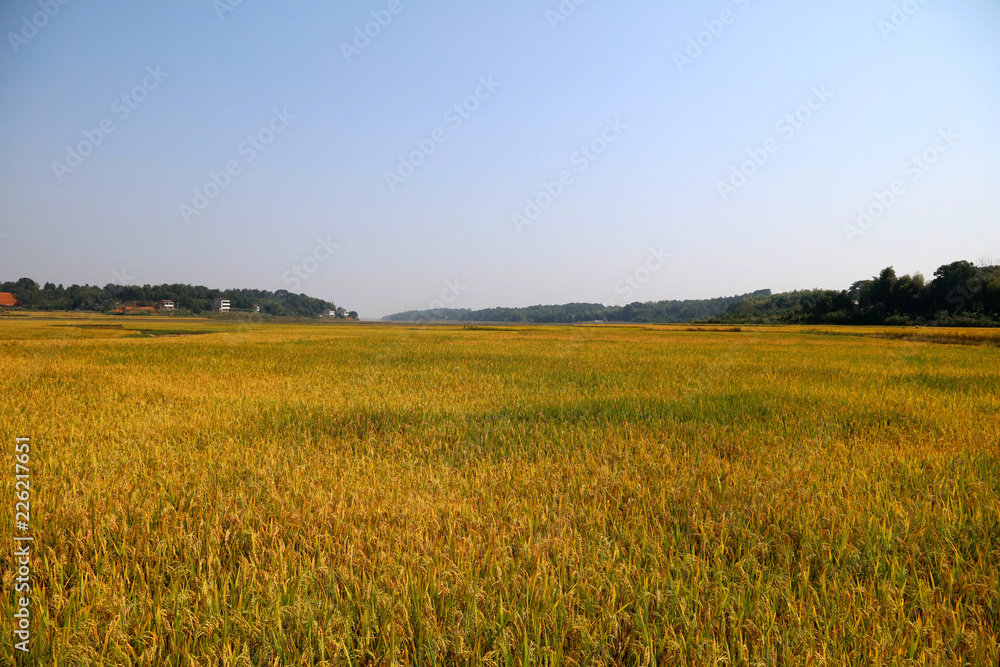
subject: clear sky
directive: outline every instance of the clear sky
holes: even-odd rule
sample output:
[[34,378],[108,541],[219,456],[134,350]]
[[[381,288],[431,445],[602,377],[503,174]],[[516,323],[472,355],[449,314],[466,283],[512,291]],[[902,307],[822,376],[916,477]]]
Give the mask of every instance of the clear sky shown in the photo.
[[443,295],[452,307],[518,306],[575,301],[616,303],[729,295],[758,289],[843,288],[892,264],[898,273],[931,272],[943,262],[1000,257],[1000,4],[994,0],[682,1],[537,0],[309,2],[8,0],[0,5],[0,279],[82,284],[183,282],[221,288],[289,289],[328,299],[368,317],[428,307]]

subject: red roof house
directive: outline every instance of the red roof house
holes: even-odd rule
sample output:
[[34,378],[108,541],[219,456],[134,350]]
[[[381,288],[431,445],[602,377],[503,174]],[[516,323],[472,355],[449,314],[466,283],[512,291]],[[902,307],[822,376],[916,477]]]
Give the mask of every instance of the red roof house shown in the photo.
[[18,302],[16,298],[12,293],[6,292],[0,292],[0,306],[16,306]]

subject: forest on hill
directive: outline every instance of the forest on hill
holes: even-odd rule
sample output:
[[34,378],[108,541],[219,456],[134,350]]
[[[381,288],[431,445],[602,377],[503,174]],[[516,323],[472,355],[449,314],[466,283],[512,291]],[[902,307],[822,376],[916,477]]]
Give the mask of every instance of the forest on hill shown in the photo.
[[103,287],[84,285],[61,286],[50,283],[40,286],[32,279],[22,278],[18,281],[0,283],[0,292],[12,292],[18,300],[18,307],[26,310],[111,312],[124,306],[143,307],[154,307],[162,300],[172,300],[177,312],[199,315],[212,311],[213,299],[229,299],[232,311],[250,311],[258,305],[262,314],[278,316],[317,317],[326,309],[335,310],[336,306],[331,302],[301,294],[294,294],[281,289],[275,292],[251,289],[229,289],[221,290],[183,284],[128,286],[109,284]]
[[439,309],[403,312],[385,317],[387,321],[433,321],[535,323],[573,323],[593,321],[648,323],[678,323],[701,322],[720,323],[941,325],[946,326],[1000,326],[1000,266],[985,262],[978,266],[968,261],[959,261],[939,267],[930,282],[920,274],[898,276],[891,266],[870,279],[857,281],[845,290],[803,290],[774,294],[768,289],[738,296],[699,300],[637,302],[622,306],[583,303],[475,310],[463,309]]
[[898,276],[892,267],[885,268],[877,277],[855,282],[846,290],[808,290],[750,297],[730,307],[725,314],[714,318],[714,322],[727,323],[836,324],[881,325],[991,326],[1000,326],[1000,266],[983,263],[979,266],[967,261],[958,261],[938,268],[929,282],[920,274]]
[[479,310],[459,309],[436,309],[421,311],[410,311],[387,316],[383,319],[389,321],[433,321],[531,323],[539,324],[588,322],[599,321],[681,323],[724,315],[730,307],[737,305],[747,298],[770,296],[770,289],[738,296],[699,300],[667,301],[642,303],[638,302],[623,306],[607,306],[591,303],[573,303],[562,305],[540,305],[518,308],[492,308]]
[[[622,306],[582,303],[474,310],[448,308],[398,313],[382,318],[387,321],[497,322],[547,324],[591,322],[678,323],[702,322],[721,323],[938,325],[943,326],[1000,326],[1000,266],[989,262],[958,261],[939,267],[929,281],[920,274],[898,276],[891,266],[870,279],[857,281],[845,290],[800,290],[775,294],[767,289],[740,295],[710,299],[637,302]],[[214,298],[228,299],[233,311],[251,311],[258,305],[262,314],[276,316],[317,317],[325,310],[336,310],[335,303],[283,290],[230,289],[222,290],[184,284],[129,286],[110,284],[104,286],[39,284],[28,278],[0,284],[0,291],[14,294],[22,310],[114,312],[124,306],[154,307],[162,300],[173,300],[177,312],[198,315],[211,312]]]

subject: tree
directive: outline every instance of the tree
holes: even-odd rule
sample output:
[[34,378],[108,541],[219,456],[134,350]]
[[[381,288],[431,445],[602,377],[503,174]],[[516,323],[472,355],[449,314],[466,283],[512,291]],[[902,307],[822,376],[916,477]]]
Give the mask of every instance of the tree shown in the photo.
[[928,309],[929,301],[924,278],[919,272],[913,276],[905,275],[897,281],[893,297],[893,314],[910,317],[919,317],[925,314]]
[[977,302],[981,304],[983,297],[982,291],[985,285],[976,266],[967,261],[960,261],[939,267],[935,272],[935,278],[931,284],[934,302],[934,306],[953,315],[967,308],[973,309]]
[[897,282],[897,277],[893,267],[888,267],[881,272],[879,276],[872,281],[869,291],[869,304],[871,308],[875,310],[877,316],[885,317],[893,314],[893,298]]
[[990,314],[995,317],[1000,317],[1000,267],[987,267],[984,271],[986,282],[983,291],[983,300],[984,312]]

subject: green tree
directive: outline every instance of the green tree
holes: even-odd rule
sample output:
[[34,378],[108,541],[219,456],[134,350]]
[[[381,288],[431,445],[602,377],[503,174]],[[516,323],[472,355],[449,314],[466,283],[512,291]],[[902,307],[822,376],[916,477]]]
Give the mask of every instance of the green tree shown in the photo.
[[938,268],[931,286],[933,291],[934,305],[937,309],[946,311],[953,315],[968,308],[974,311],[976,303],[982,303],[984,284],[979,269],[969,261],[958,261]]

